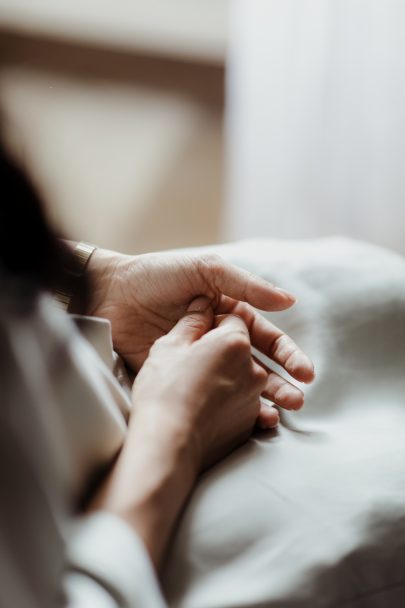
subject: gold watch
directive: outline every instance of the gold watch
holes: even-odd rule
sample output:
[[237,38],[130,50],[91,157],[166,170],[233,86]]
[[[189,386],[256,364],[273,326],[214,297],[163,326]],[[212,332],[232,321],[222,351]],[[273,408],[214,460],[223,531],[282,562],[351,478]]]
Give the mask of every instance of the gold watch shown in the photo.
[[71,267],[65,269],[66,276],[64,281],[56,290],[54,295],[57,302],[64,311],[68,311],[72,299],[75,294],[75,286],[80,278],[84,273],[92,255],[97,248],[96,246],[82,242],[78,242],[73,251],[73,258]]

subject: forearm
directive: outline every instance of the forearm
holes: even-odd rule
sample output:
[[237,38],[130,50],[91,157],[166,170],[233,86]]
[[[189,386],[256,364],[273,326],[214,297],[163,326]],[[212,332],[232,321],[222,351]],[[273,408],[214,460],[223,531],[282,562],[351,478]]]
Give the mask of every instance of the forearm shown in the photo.
[[91,510],[102,510],[111,512],[120,517],[131,526],[142,540],[156,568],[161,565],[169,540],[182,509],[193,486],[195,478],[194,467],[187,450],[182,441],[175,437],[172,430],[160,420],[158,426],[154,423],[152,416],[148,414],[148,420],[135,420],[129,433],[127,441],[110,475],[91,505]]

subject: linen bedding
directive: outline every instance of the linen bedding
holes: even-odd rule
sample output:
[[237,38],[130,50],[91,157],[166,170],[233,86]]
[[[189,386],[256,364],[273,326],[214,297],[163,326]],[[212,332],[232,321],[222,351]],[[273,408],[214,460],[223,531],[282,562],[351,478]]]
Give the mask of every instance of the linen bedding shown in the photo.
[[314,358],[318,378],[306,391],[306,403],[302,412],[284,414],[278,431],[260,433],[202,478],[181,521],[166,567],[163,586],[170,606],[183,608],[270,607],[318,607],[373,608],[405,606],[405,260],[398,255],[370,245],[339,238],[310,241],[257,241],[214,247],[222,256],[297,294],[299,303],[288,312],[267,315],[287,332]]

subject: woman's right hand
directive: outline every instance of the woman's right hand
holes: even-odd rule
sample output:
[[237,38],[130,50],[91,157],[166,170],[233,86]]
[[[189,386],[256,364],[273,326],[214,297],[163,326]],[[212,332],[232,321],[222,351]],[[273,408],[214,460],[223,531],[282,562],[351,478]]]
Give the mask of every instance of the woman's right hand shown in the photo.
[[[260,396],[266,386],[268,373],[252,359],[249,334],[245,324],[238,316],[226,315],[214,319],[212,310],[207,299],[199,298],[192,303],[187,313],[168,334],[155,342],[145,363],[138,375],[133,390],[134,414],[130,427],[142,425],[147,421],[173,435],[175,441],[184,446],[196,474],[224,456],[249,437],[260,413]],[[277,413],[274,409],[268,424],[277,424]]]
[[144,541],[155,564],[159,564],[173,526],[199,473],[245,441],[250,435],[259,415],[262,426],[274,426],[279,419],[276,410],[268,408],[261,410],[260,395],[264,393],[272,397],[275,390],[289,390],[292,404],[301,402],[302,392],[277,376],[270,373],[252,358],[249,332],[240,317],[229,315],[215,318],[207,298],[197,298],[191,304],[186,314],[168,334],[156,341],[136,379],[133,390],[134,407],[125,444],[114,469],[93,503],[92,508],[111,510],[121,516],[133,526]]

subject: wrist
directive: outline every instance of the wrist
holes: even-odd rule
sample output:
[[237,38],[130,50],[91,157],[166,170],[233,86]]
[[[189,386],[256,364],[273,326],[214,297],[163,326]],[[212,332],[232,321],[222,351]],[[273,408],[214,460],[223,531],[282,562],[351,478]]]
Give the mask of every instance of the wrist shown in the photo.
[[[139,471],[138,480],[143,477],[142,472],[148,471],[147,479],[142,479],[142,487],[138,486],[141,494],[147,489],[150,493],[151,498],[159,496],[163,500],[168,497],[173,507],[180,508],[190,492],[195,482],[198,472],[192,448],[189,434],[181,423],[165,420],[160,408],[155,411],[152,404],[148,404],[148,409],[142,414],[135,413],[130,424],[128,438],[122,454],[123,464],[132,462],[132,454],[136,451],[139,462]],[[165,404],[166,409],[169,404]]]
[[92,505],[92,509],[100,509],[109,511],[120,517],[134,529],[144,543],[156,568],[161,564],[167,545],[179,515],[193,487],[196,477],[196,472],[189,448],[179,437],[180,431],[173,431],[160,422],[158,427],[153,422],[152,417],[147,415],[132,420],[126,443],[109,478]]
[[112,282],[122,259],[128,257],[113,251],[99,248],[93,252],[86,269],[86,274],[91,287],[91,294],[85,314],[90,315],[96,315],[98,310],[105,302],[106,296],[110,290]]

